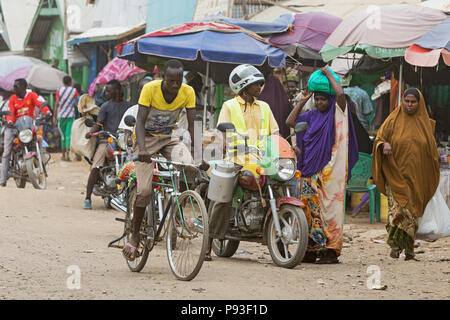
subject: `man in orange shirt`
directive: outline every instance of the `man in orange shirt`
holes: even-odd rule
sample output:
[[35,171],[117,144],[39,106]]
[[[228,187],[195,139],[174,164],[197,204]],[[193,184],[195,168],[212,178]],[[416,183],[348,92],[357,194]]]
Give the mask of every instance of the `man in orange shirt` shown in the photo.
[[11,114],[6,117],[7,123],[7,127],[4,134],[4,149],[2,157],[2,162],[0,174],[0,186],[6,186],[6,182],[8,178],[9,160],[13,145],[13,141],[17,134],[17,130],[14,125],[17,119],[23,116],[28,116],[32,118],[34,117],[34,112],[36,107],[40,108],[41,113],[45,114],[48,119],[51,115],[50,109],[43,102],[38,99],[38,96],[35,92],[27,91],[27,84],[26,80],[21,78],[14,81],[14,90],[15,94],[10,97],[9,104],[9,110]]

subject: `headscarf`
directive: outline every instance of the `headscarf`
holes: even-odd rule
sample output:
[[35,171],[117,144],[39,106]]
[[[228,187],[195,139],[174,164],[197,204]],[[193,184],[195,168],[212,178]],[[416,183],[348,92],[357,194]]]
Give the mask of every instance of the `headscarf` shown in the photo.
[[[318,110],[313,110],[305,113],[298,116],[296,123],[301,122],[308,122],[308,128],[305,132],[301,132],[296,135],[297,139],[297,145],[301,152],[297,162],[298,169],[302,172],[302,176],[309,177],[316,173],[320,172],[330,161],[332,156],[332,149],[335,142],[335,124],[336,96],[333,95],[329,97],[330,107],[327,111],[321,112]],[[347,110],[348,116],[349,143],[348,148],[348,174],[347,178],[350,179],[351,175],[351,170],[358,159],[358,147],[354,128],[350,110]],[[315,92],[315,94],[326,96],[328,94],[321,92]]]
[[[421,217],[428,202],[433,196],[439,183],[439,167],[436,141],[434,137],[435,121],[429,118],[422,93],[416,89],[405,91],[404,96],[412,94],[418,97],[419,106],[415,114],[411,115],[407,114],[403,103],[391,113],[379,129],[374,145],[373,154],[372,174],[378,189],[386,195],[385,186],[388,182],[394,198],[399,205],[408,209],[417,217]],[[388,141],[392,148],[392,154],[387,156],[383,154],[382,144]]]

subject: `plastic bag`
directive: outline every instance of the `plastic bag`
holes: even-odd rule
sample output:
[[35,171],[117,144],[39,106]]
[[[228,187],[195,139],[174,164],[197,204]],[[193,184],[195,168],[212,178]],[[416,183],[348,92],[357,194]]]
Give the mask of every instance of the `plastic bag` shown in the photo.
[[447,205],[440,191],[437,190],[432,199],[428,203],[425,209],[424,214],[419,220],[419,227],[417,233],[425,235],[430,234],[440,234],[444,236],[450,236],[450,210]]
[[85,122],[86,117],[82,117],[75,120],[73,123],[71,134],[71,151],[75,153],[85,157],[91,159],[95,151],[96,143],[96,138],[86,139],[85,137],[86,133],[90,131],[91,128],[87,127],[84,122]]

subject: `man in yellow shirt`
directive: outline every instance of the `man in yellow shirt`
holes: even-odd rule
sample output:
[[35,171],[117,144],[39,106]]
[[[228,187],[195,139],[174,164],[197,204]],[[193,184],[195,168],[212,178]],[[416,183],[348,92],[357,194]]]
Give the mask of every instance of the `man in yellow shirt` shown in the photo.
[[146,207],[151,202],[153,164],[150,157],[159,152],[168,160],[176,159],[177,162],[189,163],[193,162],[190,151],[178,138],[172,136],[172,131],[183,108],[186,108],[190,137],[193,142],[195,107],[195,95],[193,87],[183,84],[183,66],[179,60],[170,60],[165,64],[164,80],[155,80],[148,83],[142,89],[139,100],[139,106],[135,129],[135,148],[139,157],[135,163],[137,183],[137,192],[132,223],[132,235],[129,242],[124,246],[123,255],[129,260],[134,260],[136,247],[140,244],[139,231]]
[[[236,95],[233,99],[224,102],[223,106],[219,115],[218,124],[226,122],[230,122],[234,124],[237,132],[248,135],[248,144],[262,148],[265,137],[269,135],[278,134],[279,128],[268,104],[257,99],[260,94],[265,81],[264,77],[259,70],[250,65],[240,65],[233,70],[229,77],[229,84],[231,88]],[[211,203],[211,213],[209,225],[209,232],[210,236],[207,251],[204,260],[211,261],[211,248],[213,238],[220,239],[224,239],[230,220],[232,208],[232,202],[228,203]]]

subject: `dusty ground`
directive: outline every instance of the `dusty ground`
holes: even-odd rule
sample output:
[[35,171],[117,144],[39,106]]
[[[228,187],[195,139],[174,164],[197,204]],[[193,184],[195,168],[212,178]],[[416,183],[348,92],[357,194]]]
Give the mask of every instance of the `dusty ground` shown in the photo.
[[[267,248],[257,244],[242,243],[235,256],[229,259],[213,257],[214,261],[204,263],[199,275],[191,282],[177,281],[172,274],[167,261],[164,244],[159,244],[150,255],[146,266],[141,273],[131,273],[126,265],[119,249],[107,248],[108,242],[121,234],[122,223],[114,221],[122,214],[113,210],[104,210],[101,198],[93,198],[93,211],[82,210],[88,167],[85,162],[61,163],[58,158],[49,168],[48,189],[44,191],[34,190],[29,183],[25,189],[17,189],[12,179],[8,183],[8,187],[0,189],[0,299],[268,299],[450,299],[450,236],[430,243],[422,240],[416,251],[419,262],[390,259],[383,223],[369,225],[367,213],[361,213],[358,218],[348,218],[345,226],[347,241],[338,265],[324,265],[302,264],[291,270],[276,267],[271,261]],[[369,290],[366,282],[373,271],[368,274],[368,267],[377,265],[381,273],[381,286],[388,286],[383,290]],[[81,272],[81,289],[67,289],[68,266],[77,265]]]

